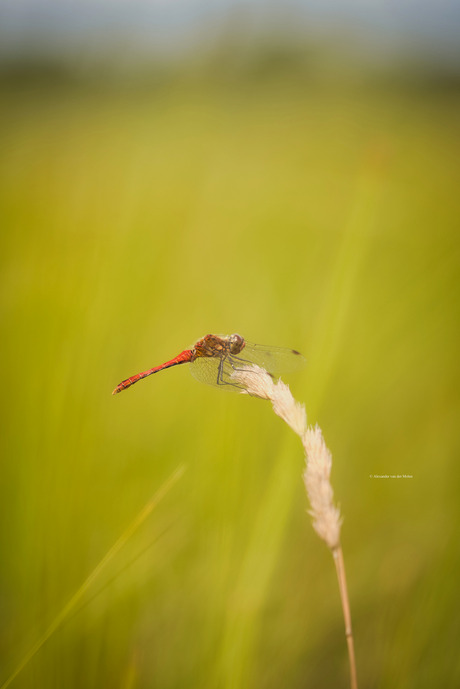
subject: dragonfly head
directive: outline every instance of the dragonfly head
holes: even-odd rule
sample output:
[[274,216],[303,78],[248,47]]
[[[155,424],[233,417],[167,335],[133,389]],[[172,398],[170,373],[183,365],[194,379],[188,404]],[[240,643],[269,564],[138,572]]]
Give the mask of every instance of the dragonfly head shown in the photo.
[[236,333],[229,336],[228,339],[229,349],[230,353],[235,355],[241,352],[245,345],[244,338]]

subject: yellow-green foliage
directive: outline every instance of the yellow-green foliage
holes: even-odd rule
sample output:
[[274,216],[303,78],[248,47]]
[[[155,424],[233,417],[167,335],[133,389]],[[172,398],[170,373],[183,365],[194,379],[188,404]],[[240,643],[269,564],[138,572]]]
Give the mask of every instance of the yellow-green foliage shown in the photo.
[[[458,593],[458,439],[459,196],[458,102],[453,93],[299,83],[219,84],[178,83],[151,91],[46,86],[5,91],[0,119],[1,171],[2,472],[1,489],[1,684],[148,500],[180,463],[188,470],[70,616],[15,680],[14,687],[262,688],[347,686],[347,660],[341,609],[330,554],[311,528],[302,480],[303,452],[265,403],[197,384],[184,366],[165,371],[112,398],[111,391],[120,380],[174,356],[204,334],[239,332],[251,341],[300,349],[308,361],[305,371],[288,379],[296,398],[305,403],[310,422],[319,422],[334,459],[332,482],[344,519],[342,533],[354,627],[358,673],[363,686],[381,688],[451,686],[459,682],[457,605]],[[369,478],[397,474],[414,478]]]

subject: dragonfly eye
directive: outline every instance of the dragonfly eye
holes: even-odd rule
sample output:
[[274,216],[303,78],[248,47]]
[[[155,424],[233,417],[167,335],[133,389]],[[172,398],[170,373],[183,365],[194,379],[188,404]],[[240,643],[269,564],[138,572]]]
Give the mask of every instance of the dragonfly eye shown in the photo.
[[244,346],[245,345],[244,338],[236,333],[229,336],[228,340],[229,344],[229,349],[231,354],[236,354],[240,353]]

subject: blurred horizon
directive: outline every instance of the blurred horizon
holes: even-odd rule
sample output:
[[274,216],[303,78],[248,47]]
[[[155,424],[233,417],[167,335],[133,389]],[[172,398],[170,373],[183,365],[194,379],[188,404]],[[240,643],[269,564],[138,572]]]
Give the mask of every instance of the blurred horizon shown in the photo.
[[197,54],[211,58],[225,47],[238,51],[240,61],[254,53],[270,52],[273,47],[286,54],[300,54],[304,49],[319,55],[343,56],[371,67],[391,67],[398,64],[418,65],[452,73],[460,72],[460,6],[454,2],[437,2],[430,0],[414,3],[409,0],[397,3],[327,0],[323,2],[298,0],[263,2],[259,0],[207,2],[203,0],[185,0],[174,2],[159,0],[137,0],[131,3],[121,0],[104,0],[66,4],[53,0],[21,0],[13,4],[0,0],[0,65],[5,69],[16,63],[62,61],[69,67],[77,61],[94,67],[101,63],[134,71],[146,65],[179,63]]

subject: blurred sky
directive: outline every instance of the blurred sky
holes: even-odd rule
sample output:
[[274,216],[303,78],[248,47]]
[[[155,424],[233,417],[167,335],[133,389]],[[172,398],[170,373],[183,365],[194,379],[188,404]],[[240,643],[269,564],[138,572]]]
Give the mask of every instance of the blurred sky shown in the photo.
[[338,33],[360,41],[360,46],[368,52],[389,57],[395,54],[423,53],[431,60],[453,65],[460,64],[460,2],[456,0],[71,0],[0,0],[0,49],[3,56],[33,53],[37,51],[62,52],[85,49],[97,52],[122,40],[126,50],[136,50],[143,54],[176,53],[201,45],[207,46],[222,28],[233,27],[234,32],[252,36],[281,30],[326,40]]

